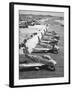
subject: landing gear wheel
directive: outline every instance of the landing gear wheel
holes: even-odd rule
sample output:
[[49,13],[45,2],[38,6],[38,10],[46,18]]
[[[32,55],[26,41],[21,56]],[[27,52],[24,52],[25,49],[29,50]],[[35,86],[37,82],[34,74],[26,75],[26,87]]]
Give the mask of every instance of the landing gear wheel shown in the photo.
[[41,69],[39,67],[35,67],[35,71],[36,69],[37,71]]
[[54,50],[53,52],[54,54],[58,54],[58,50]]
[[53,71],[55,71],[55,65],[51,62],[49,62],[48,66],[48,70]]

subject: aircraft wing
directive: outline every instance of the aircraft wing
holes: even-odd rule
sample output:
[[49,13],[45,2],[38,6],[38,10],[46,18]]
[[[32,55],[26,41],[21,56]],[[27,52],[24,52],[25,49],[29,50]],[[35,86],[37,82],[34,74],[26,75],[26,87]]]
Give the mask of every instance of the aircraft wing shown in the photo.
[[45,65],[41,63],[30,63],[28,64],[20,64],[19,67],[33,67]]
[[45,43],[48,44],[52,41],[49,41],[41,40],[41,43]]
[[33,53],[44,53],[49,51],[50,50],[52,49],[46,48],[34,48],[33,51]]

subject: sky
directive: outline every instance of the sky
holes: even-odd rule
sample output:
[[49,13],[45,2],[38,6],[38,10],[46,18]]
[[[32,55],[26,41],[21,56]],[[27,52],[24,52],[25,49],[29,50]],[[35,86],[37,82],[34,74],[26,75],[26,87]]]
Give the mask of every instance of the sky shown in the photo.
[[56,16],[60,16],[64,17],[64,13],[62,12],[56,12],[44,11],[38,11],[26,10],[19,10],[19,13],[22,14],[28,14],[41,15],[49,15]]

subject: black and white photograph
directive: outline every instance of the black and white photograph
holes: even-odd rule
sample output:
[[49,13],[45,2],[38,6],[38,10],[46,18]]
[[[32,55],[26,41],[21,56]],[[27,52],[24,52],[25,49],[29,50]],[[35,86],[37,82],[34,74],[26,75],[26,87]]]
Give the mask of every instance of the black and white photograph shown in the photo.
[[70,31],[69,25],[70,21],[69,20],[69,6],[54,6],[50,5],[45,7],[45,5],[29,4],[22,4],[22,5],[18,3],[14,4],[11,5],[14,5],[13,10],[15,10],[11,12],[11,14],[14,13],[13,21],[14,27],[12,24],[11,27],[13,26],[14,32],[14,62],[13,60],[14,66],[10,67],[15,69],[11,69],[13,73],[13,78],[11,75],[13,82],[12,86],[28,85],[36,85],[50,84],[65,83],[69,83],[69,68],[70,61],[69,58],[69,29]]
[[59,77],[64,77],[64,13],[62,12],[50,12],[46,11],[48,12],[38,11],[31,11],[19,10],[19,79],[27,79],[38,78],[42,78]]

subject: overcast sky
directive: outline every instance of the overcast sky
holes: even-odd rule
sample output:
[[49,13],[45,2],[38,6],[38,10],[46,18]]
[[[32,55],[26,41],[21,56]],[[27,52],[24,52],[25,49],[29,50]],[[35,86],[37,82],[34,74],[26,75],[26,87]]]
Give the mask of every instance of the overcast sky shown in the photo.
[[46,11],[37,11],[25,10],[19,10],[19,13],[22,14],[29,14],[42,15],[49,15],[56,16],[60,16],[64,17],[64,13],[62,12],[52,12],[48,11],[50,12]]

